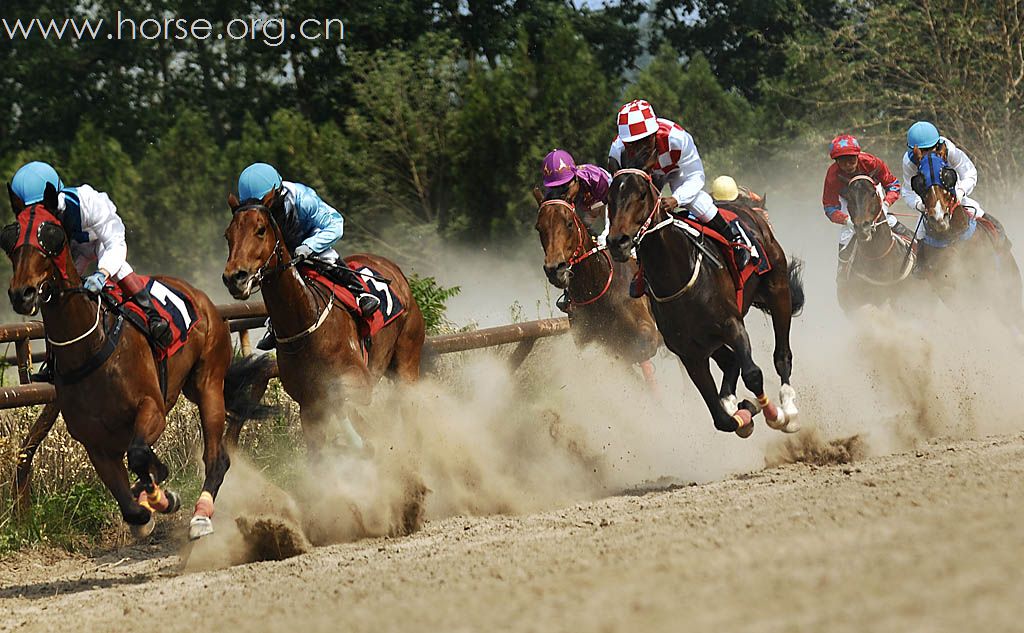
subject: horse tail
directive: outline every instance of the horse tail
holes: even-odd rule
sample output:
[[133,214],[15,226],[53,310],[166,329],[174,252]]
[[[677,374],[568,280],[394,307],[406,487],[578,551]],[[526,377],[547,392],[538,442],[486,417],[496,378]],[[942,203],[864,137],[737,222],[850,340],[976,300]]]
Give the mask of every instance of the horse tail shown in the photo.
[[[788,271],[789,277],[789,287],[791,302],[791,316],[798,316],[805,304],[805,296],[802,277],[804,262],[798,258],[794,257],[789,259]],[[752,306],[757,309],[765,313],[770,315],[772,311],[772,307],[766,297],[759,297],[752,301]]]
[[275,360],[269,355],[259,355],[251,354],[247,356],[234,358],[225,375],[224,387],[225,405],[228,423],[240,427],[248,420],[269,417],[279,413],[279,407],[260,404],[261,400],[275,369]]
[[789,260],[789,286],[791,298],[792,316],[798,316],[804,308],[805,302],[805,295],[802,277],[804,261],[792,256]]

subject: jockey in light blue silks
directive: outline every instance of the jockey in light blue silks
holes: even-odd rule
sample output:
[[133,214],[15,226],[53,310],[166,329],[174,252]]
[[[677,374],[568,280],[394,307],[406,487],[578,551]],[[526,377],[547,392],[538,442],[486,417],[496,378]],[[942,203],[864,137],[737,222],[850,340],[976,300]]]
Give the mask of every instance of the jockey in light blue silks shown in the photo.
[[[146,312],[150,334],[157,344],[166,347],[171,343],[172,334],[168,323],[156,310],[144,281],[126,261],[127,253],[124,225],[108,195],[86,184],[75,187],[65,187],[54,168],[47,163],[35,161],[23,165],[15,174],[10,184],[11,191],[25,207],[43,202],[46,184],[52,185],[58,193],[58,205],[57,214],[69,236],[69,247],[77,270],[84,273],[94,261],[97,269],[84,278],[83,287],[92,293],[99,293],[109,279],[113,279],[127,296]],[[38,381],[53,382],[52,363],[46,362],[32,378]]]
[[[331,246],[343,236],[344,220],[339,212],[320,198],[315,190],[303,184],[284,181],[274,167],[265,163],[253,163],[244,169],[238,179],[238,198],[243,204],[260,202],[271,191],[279,190],[283,195],[284,217],[279,224],[286,245],[294,257],[332,266],[334,274],[356,295],[359,306],[364,316],[370,316],[379,306],[379,298],[366,292],[362,284],[343,262],[339,264],[339,255]],[[268,351],[276,347],[276,338],[268,325],[267,335],[256,345],[258,349]]]
[[[918,149],[925,153],[944,150],[946,163],[956,171],[957,178],[953,190],[957,198],[973,218],[981,218],[985,213],[979,202],[969,197],[977,185],[978,175],[975,165],[965,152],[939,133],[937,129],[932,123],[925,121],[918,121],[910,127],[907,134],[907,142],[908,150],[904,156],[902,164],[903,169],[902,196],[907,205],[919,212],[924,212],[924,202],[920,195],[913,191],[911,180],[920,170],[915,157],[914,148]],[[925,227],[922,222],[917,235],[918,239],[923,239]]]

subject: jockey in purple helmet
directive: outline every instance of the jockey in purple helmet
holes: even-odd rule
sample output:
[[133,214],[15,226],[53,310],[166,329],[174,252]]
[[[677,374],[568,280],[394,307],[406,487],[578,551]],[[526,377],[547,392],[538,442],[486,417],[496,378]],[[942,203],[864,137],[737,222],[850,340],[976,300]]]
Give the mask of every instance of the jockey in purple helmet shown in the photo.
[[[326,265],[339,280],[356,295],[361,312],[368,317],[379,307],[379,298],[366,292],[362,284],[343,262],[339,264],[339,254],[331,246],[343,235],[344,221],[339,212],[320,198],[315,190],[303,184],[283,180],[275,168],[265,163],[254,163],[245,168],[239,176],[238,183],[239,200],[243,203],[260,202],[270,191],[278,191],[283,197],[284,218],[280,225],[285,243],[295,258],[303,258]],[[267,335],[256,345],[258,349],[268,351],[276,347],[276,337],[268,325]]]
[[[595,165],[587,164],[578,167],[573,158],[566,150],[555,149],[546,156],[542,165],[542,172],[544,189],[544,200],[562,199],[573,204],[575,211],[589,231],[596,239],[599,246],[604,246],[608,230],[606,203],[611,177],[608,171]],[[564,312],[568,312],[569,300],[568,289],[556,300],[556,306]]]
[[609,172],[602,168],[591,164],[585,164],[577,167],[572,156],[565,150],[555,149],[545,157],[542,167],[545,200],[562,199],[573,204],[578,214],[599,244],[603,246],[607,233],[607,218],[605,206],[611,178]]

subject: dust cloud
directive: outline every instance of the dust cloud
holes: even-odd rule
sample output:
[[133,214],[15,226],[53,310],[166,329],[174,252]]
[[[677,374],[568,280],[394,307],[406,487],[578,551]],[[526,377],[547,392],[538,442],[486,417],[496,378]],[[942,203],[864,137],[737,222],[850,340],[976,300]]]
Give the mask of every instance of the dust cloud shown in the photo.
[[[1020,390],[1014,370],[1019,355],[1002,324],[977,301],[974,310],[954,312],[924,287],[908,291],[908,300],[895,307],[865,308],[849,316],[839,309],[835,289],[837,227],[825,221],[817,202],[821,192],[816,182],[788,188],[785,196],[769,194],[768,207],[778,238],[789,255],[804,259],[807,307],[793,323],[794,377],[803,431],[795,437],[771,431],[756,417],[757,431],[749,441],[715,431],[708,412],[674,356],[663,349],[655,359],[661,397],[650,394],[636,368],[621,365],[597,346],[577,350],[569,336],[541,341],[523,366],[512,372],[500,350],[469,352],[446,358],[438,371],[410,389],[382,382],[371,406],[359,410],[359,429],[373,448],[371,456],[338,454],[308,467],[307,479],[287,493],[236,458],[218,501],[217,533],[191,553],[192,567],[215,566],[298,554],[312,546],[376,536],[397,536],[417,529],[422,522],[459,514],[517,514],[555,508],[635,489],[715,480],[787,462],[842,463],[908,448],[935,436],[967,437],[1020,430],[1020,421],[1006,410]],[[449,318],[485,326],[551,316],[556,293],[542,277],[540,244],[533,236],[518,247],[507,246],[500,257],[482,250],[447,250],[418,273],[436,276],[442,285],[462,285],[463,293],[450,302]],[[771,361],[773,339],[769,318],[753,310],[747,320],[756,360],[764,370],[769,394],[776,395],[780,386]],[[988,208],[1004,220],[1011,239],[1021,234],[1021,222],[1003,210],[1018,207],[993,200]]]

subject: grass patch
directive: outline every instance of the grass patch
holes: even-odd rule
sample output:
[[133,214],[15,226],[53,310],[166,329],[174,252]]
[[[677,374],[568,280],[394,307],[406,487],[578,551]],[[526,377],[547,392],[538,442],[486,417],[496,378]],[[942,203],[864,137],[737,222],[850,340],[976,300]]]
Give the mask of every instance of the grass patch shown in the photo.
[[27,516],[20,518],[15,516],[9,500],[0,523],[0,555],[31,545],[42,544],[59,546],[71,551],[78,551],[91,545],[97,536],[120,519],[116,504],[102,485],[97,482],[74,482],[64,493],[52,492],[33,497],[32,507]]

